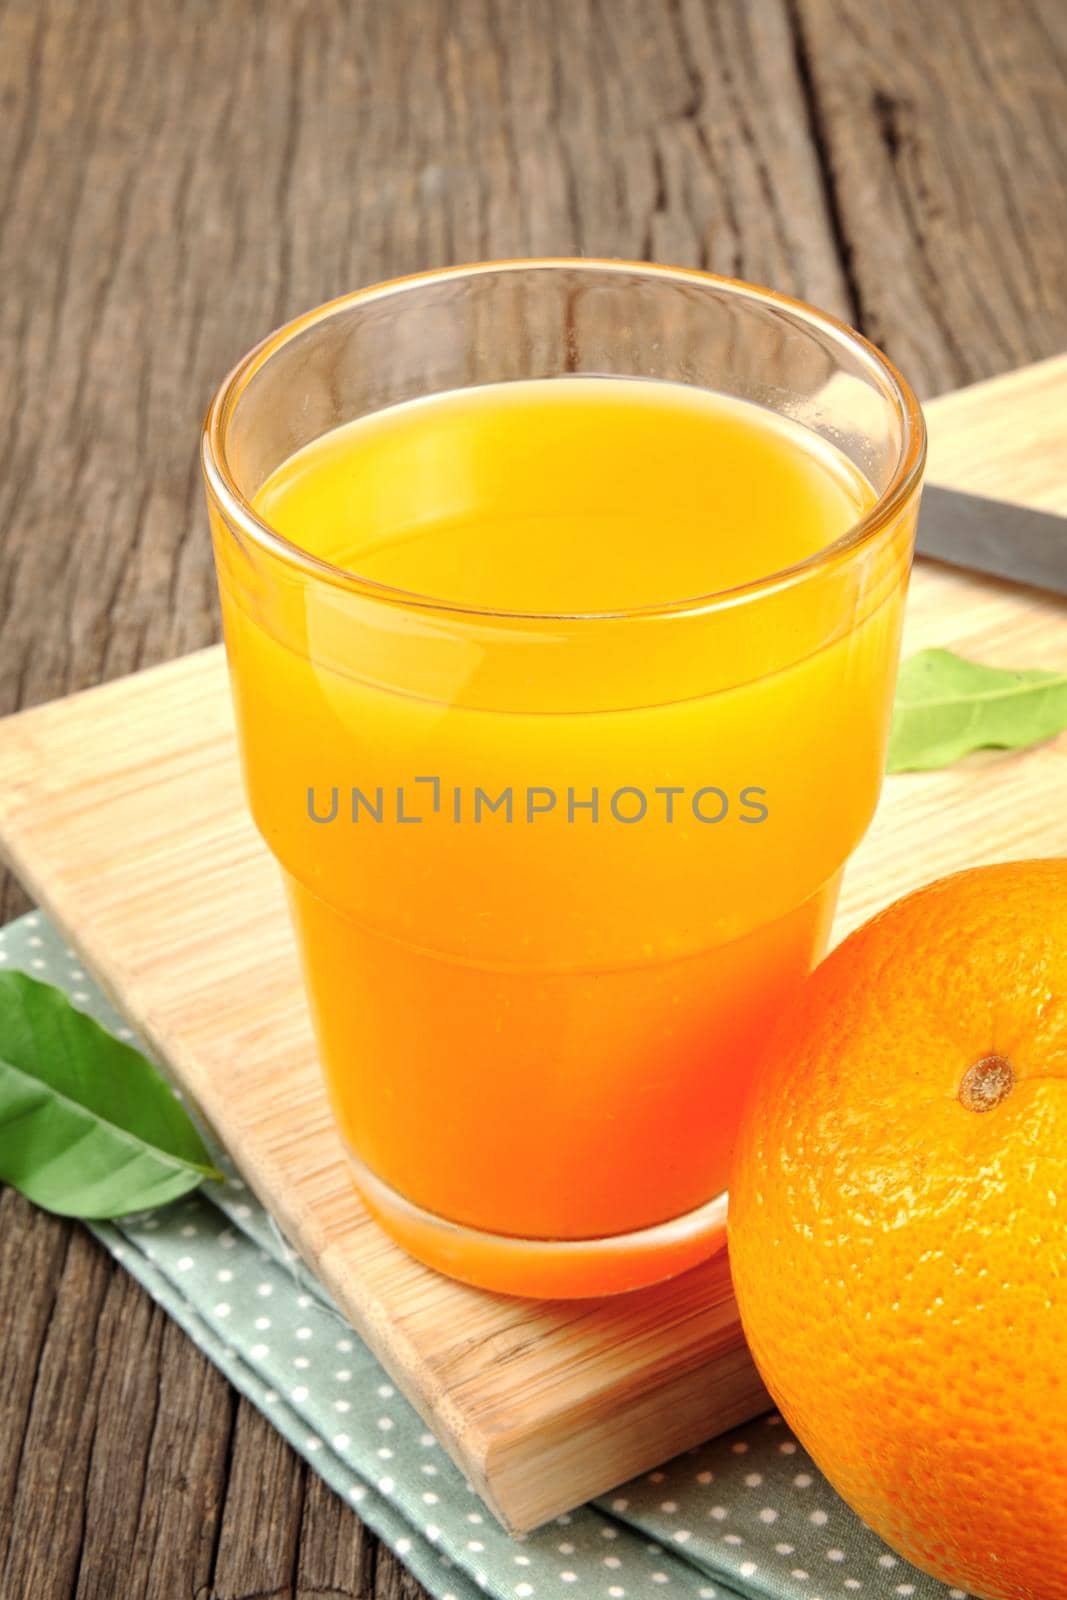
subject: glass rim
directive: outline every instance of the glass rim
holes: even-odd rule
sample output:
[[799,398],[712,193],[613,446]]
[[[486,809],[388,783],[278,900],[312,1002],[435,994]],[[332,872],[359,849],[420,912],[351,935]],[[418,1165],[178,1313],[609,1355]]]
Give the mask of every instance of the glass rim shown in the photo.
[[[926,457],[926,427],[918,398],[891,360],[869,340],[837,318],[802,301],[767,288],[697,269],[612,258],[544,257],[462,264],[403,276],[350,291],[321,304],[281,325],[250,349],[227,374],[213,396],[201,432],[201,464],[208,491],[225,519],[258,545],[316,580],[400,609],[444,613],[485,620],[576,623],[701,614],[774,592],[835,564],[866,546],[893,520],[919,485]],[[308,329],[353,306],[395,296],[436,283],[500,273],[548,270],[634,275],[711,287],[741,299],[779,307],[797,323],[830,335],[835,344],[858,355],[897,414],[901,427],[901,446],[890,480],[872,506],[836,539],[799,561],[736,585],[677,600],[599,611],[527,611],[455,602],[376,581],[315,556],[278,532],[258,514],[233,477],[226,455],[226,433],[234,410],[249,382],[280,348]]]

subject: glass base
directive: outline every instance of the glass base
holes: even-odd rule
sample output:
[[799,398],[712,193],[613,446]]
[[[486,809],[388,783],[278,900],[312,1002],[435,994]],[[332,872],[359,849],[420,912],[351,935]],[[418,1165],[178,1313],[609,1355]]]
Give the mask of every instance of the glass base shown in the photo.
[[643,1230],[595,1239],[565,1240],[526,1239],[483,1231],[445,1220],[405,1199],[348,1152],[355,1184],[368,1209],[385,1231],[413,1257],[443,1274],[476,1287],[508,1295],[546,1299],[602,1297],[645,1287],[682,1273],[722,1249],[726,1241],[727,1194],[723,1193],[683,1216]]

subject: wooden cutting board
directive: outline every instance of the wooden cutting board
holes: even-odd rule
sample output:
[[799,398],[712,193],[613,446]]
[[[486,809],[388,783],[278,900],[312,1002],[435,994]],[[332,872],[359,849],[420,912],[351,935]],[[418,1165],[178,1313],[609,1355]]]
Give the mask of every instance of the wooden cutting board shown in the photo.
[[[670,1283],[612,1301],[539,1304],[495,1297],[451,1283],[408,1259],[370,1220],[350,1186],[320,1083],[277,872],[246,816],[240,789],[224,661],[216,648],[0,722],[0,848],[114,1000],[197,1102],[251,1185],[497,1515],[513,1530],[526,1529],[757,1413],[767,1402],[742,1340],[722,1256]],[[849,871],[836,932],[841,935],[883,904],[931,877],[965,865],[1020,856],[1067,853],[1067,736],[1028,753],[976,757],[945,773],[890,777],[874,826]],[[1067,514],[1067,355],[930,404],[930,479]],[[913,576],[905,649],[944,644],[994,664],[1067,667],[1067,603],[921,563]]]

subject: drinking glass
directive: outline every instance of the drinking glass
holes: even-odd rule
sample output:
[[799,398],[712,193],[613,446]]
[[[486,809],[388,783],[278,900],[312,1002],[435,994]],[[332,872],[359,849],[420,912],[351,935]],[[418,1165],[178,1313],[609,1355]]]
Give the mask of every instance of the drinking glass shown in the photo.
[[[872,818],[881,784],[924,453],[923,419],[913,394],[884,356],[835,319],[769,291],[693,271],[612,261],[538,260],[449,269],[360,290],[297,318],[247,355],[219,388],[205,424],[203,462],[244,779],[252,815],[284,878],[326,1085],[357,1190],[385,1229],[419,1259],[465,1281],[512,1294],[594,1296],[637,1287],[684,1270],[723,1245],[729,1154],[748,1079],[773,1020],[824,951],[843,869]],[[313,555],[254,508],[258,492],[282,462],[332,430],[400,404],[478,386],[585,376],[666,381],[748,403],[789,424],[794,447],[833,452],[870,485],[870,507],[814,554],[717,592],[594,612],[476,606],[391,586]],[[671,537],[671,482],[647,537],[649,586]],[[433,518],[436,479],[412,458],[404,491]]]

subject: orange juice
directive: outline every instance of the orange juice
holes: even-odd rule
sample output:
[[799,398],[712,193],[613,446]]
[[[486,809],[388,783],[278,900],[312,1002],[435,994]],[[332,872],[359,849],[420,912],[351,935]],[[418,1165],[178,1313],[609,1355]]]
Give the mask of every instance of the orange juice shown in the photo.
[[[870,821],[880,783],[912,529],[906,516],[865,556],[809,565],[874,505],[872,485],[846,457],[807,428],[754,404],[675,383],[583,376],[486,384],[397,404],[327,431],[277,465],[255,493],[254,511],[275,533],[324,566],[321,585],[275,555],[269,578],[216,526],[220,586],[249,797],[258,826],[284,869],[322,1061],[336,1117],[365,1198],[412,1250],[457,1275],[509,1289],[577,1293],[625,1288],[708,1253],[684,1242],[651,1272],[642,1240],[721,1196],[744,1089],[769,1024],[824,949],[843,864]],[[609,1269],[585,1277],[580,1252],[529,1278],[499,1263],[493,1241],[623,1241]],[[751,585],[782,572],[754,602]]]

